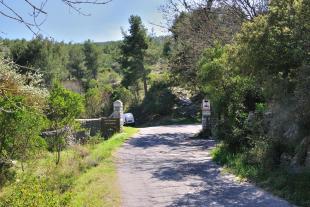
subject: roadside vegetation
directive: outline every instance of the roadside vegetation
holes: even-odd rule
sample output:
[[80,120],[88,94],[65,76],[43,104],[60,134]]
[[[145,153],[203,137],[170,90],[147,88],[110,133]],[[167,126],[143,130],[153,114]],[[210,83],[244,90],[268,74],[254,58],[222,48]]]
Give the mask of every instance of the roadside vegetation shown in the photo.
[[136,133],[137,129],[126,127],[123,133],[116,134],[106,141],[102,141],[102,137],[92,137],[88,144],[72,146],[61,152],[62,158],[55,168],[55,155],[46,151],[41,152],[40,156],[35,160],[30,160],[24,164],[24,171],[17,162],[14,168],[16,172],[16,181],[2,189],[0,199],[0,206],[6,207],[31,206],[90,206],[117,206],[120,202],[120,196],[117,183],[116,170],[113,161],[113,152],[126,140]]
[[249,181],[261,187],[274,194],[300,206],[310,206],[309,200],[310,192],[309,182],[310,172],[306,171],[300,172],[297,174],[293,172],[287,167],[279,167],[272,170],[263,167],[262,165],[250,163],[246,154],[242,153],[232,154],[226,149],[224,145],[220,145],[212,152],[213,160],[220,164],[225,166],[225,170],[236,175],[241,178]]
[[251,15],[245,11],[242,16],[238,11],[238,2],[246,7],[245,1],[237,1],[232,5],[226,0],[223,5],[218,1],[208,1],[202,5],[194,1],[189,0],[180,5],[174,1],[166,7],[165,12],[176,14],[171,26],[173,37],[170,45],[172,49],[169,58],[172,76],[175,82],[192,91],[200,93],[211,101],[212,115],[212,135],[221,143],[214,153],[214,160],[226,166],[233,172],[243,177],[258,183],[266,189],[301,206],[310,206],[310,180],[309,103],[309,40],[310,1],[302,0],[293,1],[287,0],[256,1],[248,7],[247,11],[252,11]]
[[[138,123],[144,123],[152,119],[160,119],[163,114],[173,117],[171,109],[175,106],[176,97],[171,90],[167,68],[167,58],[163,53],[165,37],[153,37],[147,34],[140,17],[136,16],[129,17],[130,27],[128,31],[123,34],[126,41],[120,41],[105,43],[95,43],[89,40],[81,44],[76,44],[57,42],[39,35],[32,40],[1,40],[0,69],[0,188],[1,206],[84,206],[86,202],[88,206],[115,206],[119,201],[117,188],[114,184],[115,172],[111,152],[136,130],[127,128],[124,134],[117,135],[102,144],[90,144],[103,138],[79,140],[76,134],[84,130],[75,120],[81,118],[92,118],[108,116],[112,113],[112,105],[115,100],[122,100],[124,104],[124,110],[133,112]],[[133,59],[141,61],[138,65],[134,64]],[[50,132],[53,136],[44,136],[45,132]],[[135,45],[134,41],[139,41],[142,45]],[[139,51],[137,56],[132,50]],[[163,103],[168,107],[162,108]],[[102,195],[106,200],[102,200]]]
[[[107,196],[115,190],[95,184],[113,181],[113,163],[109,154],[129,132],[101,144],[88,144],[84,146],[69,147],[68,130],[57,130],[64,129],[76,130],[80,128],[74,120],[78,118],[93,118],[111,115],[112,103],[120,98],[124,104],[124,111],[133,113],[137,125],[188,123],[200,119],[200,105],[203,98],[210,99],[212,112],[212,135],[220,144],[214,152],[214,159],[235,173],[256,183],[282,197],[302,206],[310,206],[310,168],[310,54],[309,46],[310,38],[310,0],[233,0],[182,0],[169,0],[161,7],[171,36],[157,37],[148,33],[139,16],[129,16],[129,30],[123,30],[123,41],[96,43],[89,40],[79,44],[58,42],[40,35],[29,41],[1,39],[0,56],[0,185],[2,201],[6,204],[16,201],[15,206],[31,206],[34,199],[39,206],[83,205],[84,201],[98,205],[97,194],[89,191],[97,189]],[[55,139],[46,139],[41,136],[44,131],[56,131]],[[107,203],[118,203],[118,198],[111,196]],[[105,172],[108,179],[97,176]],[[83,188],[85,182],[92,187]]]

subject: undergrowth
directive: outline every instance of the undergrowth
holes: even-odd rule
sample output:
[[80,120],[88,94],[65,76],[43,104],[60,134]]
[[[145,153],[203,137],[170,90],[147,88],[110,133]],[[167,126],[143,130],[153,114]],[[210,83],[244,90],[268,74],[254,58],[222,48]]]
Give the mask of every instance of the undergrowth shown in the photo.
[[310,207],[310,170],[305,170],[298,173],[290,171],[283,167],[275,167],[272,169],[267,169],[262,166],[257,164],[249,163],[247,157],[246,153],[238,153],[234,154],[230,153],[224,145],[220,144],[212,152],[212,156],[214,161],[220,164],[225,166],[228,171],[242,178],[248,179],[248,180],[280,197],[281,197],[297,205],[306,207]]
[[16,181],[3,188],[0,192],[0,207],[26,207],[30,206],[35,207],[86,206],[90,207],[105,206],[119,206],[120,202],[119,195],[119,191],[116,184],[116,170],[113,161],[113,153],[117,148],[121,146],[123,142],[137,132],[137,129],[126,127],[123,133],[117,134],[110,138],[109,140],[94,144],[80,145],[73,146],[62,152],[62,159],[59,165],[55,166],[54,155],[47,152],[43,153],[41,159],[29,161],[24,168],[24,172],[16,166],[17,176]]

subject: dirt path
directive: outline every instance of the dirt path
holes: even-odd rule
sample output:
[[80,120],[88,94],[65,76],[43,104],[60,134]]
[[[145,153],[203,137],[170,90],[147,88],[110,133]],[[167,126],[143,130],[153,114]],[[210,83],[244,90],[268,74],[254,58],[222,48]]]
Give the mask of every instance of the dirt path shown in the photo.
[[214,146],[214,142],[209,140],[191,140],[187,138],[200,130],[200,126],[196,125],[189,125],[183,126],[167,126],[143,128],[140,133],[126,143],[117,153],[118,161],[117,161],[119,181],[122,193],[122,207],[158,207],[165,206],[169,207],[190,206],[211,206],[218,207],[241,206],[250,207],[254,206],[261,207],[284,207],[291,206],[287,202],[275,197],[248,183],[242,182],[238,182],[234,176],[221,173],[220,167],[211,161],[210,153],[210,149]]

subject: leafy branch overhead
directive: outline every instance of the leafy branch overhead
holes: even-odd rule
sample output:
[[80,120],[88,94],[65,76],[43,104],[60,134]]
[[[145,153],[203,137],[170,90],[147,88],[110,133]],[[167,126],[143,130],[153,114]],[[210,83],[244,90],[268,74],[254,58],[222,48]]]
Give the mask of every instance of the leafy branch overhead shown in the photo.
[[[40,32],[40,28],[46,20],[48,15],[48,11],[46,10],[46,6],[49,0],[42,0],[38,1],[30,0],[23,0],[18,4],[27,4],[29,11],[20,11],[15,3],[11,1],[5,0],[0,0],[0,14],[4,17],[25,25],[35,36]],[[81,5],[86,4],[99,5],[103,5],[113,1],[111,0],[59,0],[64,4],[81,15],[90,16],[90,13],[84,12],[81,7]]]

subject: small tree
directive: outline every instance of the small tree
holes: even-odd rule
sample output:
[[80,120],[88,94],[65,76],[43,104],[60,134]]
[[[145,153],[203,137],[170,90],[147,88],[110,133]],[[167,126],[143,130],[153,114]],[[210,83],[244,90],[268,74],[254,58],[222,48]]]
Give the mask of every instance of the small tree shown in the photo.
[[56,152],[56,164],[58,164],[60,160],[60,155],[61,151],[64,146],[65,142],[65,133],[60,130],[65,128],[70,127],[74,124],[75,119],[82,113],[83,109],[83,102],[82,97],[78,94],[70,91],[64,88],[58,84],[54,84],[53,88],[50,94],[48,101],[49,106],[47,112],[47,116],[50,121],[51,130],[52,129],[56,131],[55,136],[53,142],[53,147]]

